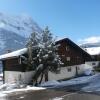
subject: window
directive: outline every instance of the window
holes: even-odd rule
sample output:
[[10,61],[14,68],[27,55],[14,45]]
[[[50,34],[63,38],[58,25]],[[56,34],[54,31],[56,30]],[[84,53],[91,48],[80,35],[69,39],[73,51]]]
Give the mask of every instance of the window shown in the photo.
[[71,67],[69,67],[67,68],[68,72],[71,72]]
[[56,70],[56,74],[60,74],[60,71],[62,70],[58,69]]
[[65,55],[62,55],[60,56],[65,57]]
[[69,51],[69,47],[67,45],[66,47],[66,51]]
[[92,63],[92,65],[97,65],[94,63]]
[[70,61],[70,57],[67,57],[66,60],[69,61]]

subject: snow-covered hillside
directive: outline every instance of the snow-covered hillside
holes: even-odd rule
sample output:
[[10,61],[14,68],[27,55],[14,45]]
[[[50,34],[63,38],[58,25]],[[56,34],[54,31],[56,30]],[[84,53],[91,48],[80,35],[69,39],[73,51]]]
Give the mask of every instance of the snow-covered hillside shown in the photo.
[[85,51],[91,55],[99,55],[100,53],[100,47],[91,47],[89,48],[83,48]]
[[81,43],[80,46],[82,48],[88,53],[91,55],[96,55],[100,54],[100,40],[96,41],[90,41]]
[[6,50],[11,50],[11,51],[23,48],[24,46],[25,48],[26,41],[29,36],[32,32],[36,32],[40,33],[42,31],[40,27],[35,23],[31,17],[27,15],[15,16],[9,15],[2,13],[0,13],[0,54],[6,53],[8,51]]
[[11,31],[8,31],[4,29],[0,29],[0,54],[5,53],[8,51],[6,50],[11,50],[11,51],[22,48],[25,46],[26,39],[23,37]]
[[18,16],[7,15],[3,13],[0,13],[0,28],[2,28],[8,31],[11,31],[20,35],[26,37],[30,35],[30,33],[35,31],[36,32],[41,32],[41,28],[37,25],[37,23],[33,21],[33,20],[30,16],[26,15],[22,15]]

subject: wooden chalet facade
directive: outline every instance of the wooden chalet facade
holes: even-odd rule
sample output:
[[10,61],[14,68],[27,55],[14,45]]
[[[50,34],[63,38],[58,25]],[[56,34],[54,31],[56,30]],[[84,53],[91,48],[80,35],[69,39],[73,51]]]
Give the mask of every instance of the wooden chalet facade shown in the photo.
[[69,66],[83,64],[87,61],[91,61],[92,59],[92,57],[86,52],[73,42],[69,39],[67,38],[60,40],[56,42],[56,45],[58,45],[58,51],[57,51],[61,58],[63,63],[64,63],[65,66]]
[[79,75],[84,74],[85,70],[91,67],[93,66],[91,66],[86,64],[86,62],[90,62],[92,59],[91,55],[90,55],[82,49],[72,41],[70,39],[66,38],[63,39],[58,41],[57,40],[56,44],[58,48],[57,51],[60,56],[62,61],[64,64],[61,68],[61,71],[57,74],[53,74],[55,73],[48,72],[48,80],[58,80],[65,79],[78,76]]

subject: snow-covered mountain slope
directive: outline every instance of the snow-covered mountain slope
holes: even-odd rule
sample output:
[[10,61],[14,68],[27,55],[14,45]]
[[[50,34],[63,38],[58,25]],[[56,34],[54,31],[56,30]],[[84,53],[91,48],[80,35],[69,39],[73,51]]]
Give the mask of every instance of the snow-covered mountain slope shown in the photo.
[[24,46],[25,48],[26,41],[29,36],[32,32],[36,32],[40,33],[42,30],[33,20],[32,18],[26,15],[16,16],[9,15],[2,13],[0,13],[0,54],[2,54],[6,52],[7,50],[11,50],[11,51],[23,48]]
[[8,31],[4,29],[0,29],[0,54],[5,53],[8,51],[6,50],[11,50],[11,51],[19,49],[25,47],[26,41],[27,40],[23,37],[11,31]]
[[23,15],[17,16],[8,15],[1,13],[0,14],[0,28],[2,28],[6,30],[11,31],[25,37],[27,37],[31,34],[29,33],[36,32],[41,32],[41,28],[36,24],[38,23],[35,23],[31,17],[27,15]]
[[91,55],[99,55],[100,53],[100,47],[91,47],[89,48],[83,48],[85,51]]
[[100,42],[98,41],[99,42],[94,43],[96,42],[92,43],[94,42],[90,43],[84,43],[79,46],[85,50],[85,51],[91,55],[96,55],[100,54]]

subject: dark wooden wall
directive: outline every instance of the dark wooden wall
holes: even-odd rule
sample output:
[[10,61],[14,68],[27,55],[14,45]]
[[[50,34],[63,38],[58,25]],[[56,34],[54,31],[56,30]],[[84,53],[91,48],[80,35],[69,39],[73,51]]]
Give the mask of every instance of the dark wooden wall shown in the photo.
[[28,65],[26,64],[24,64],[21,62],[19,57],[17,58],[12,58],[14,57],[10,58],[9,58],[2,61],[3,65],[3,70],[6,71],[18,71],[23,72],[32,70],[32,67],[28,67]]
[[68,42],[62,41],[56,45],[58,45],[58,53],[60,56],[62,60],[63,63],[64,61],[64,65],[67,66],[77,65],[85,63],[85,59],[84,58],[81,50],[79,50],[68,44],[66,43]]
[[17,58],[9,58],[11,59],[7,59],[3,60],[3,64],[4,70],[9,71],[24,71],[24,69],[20,63],[19,64],[19,59]]

